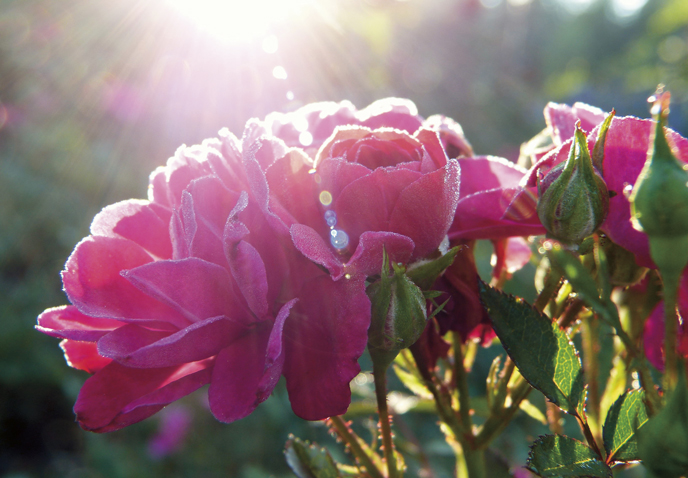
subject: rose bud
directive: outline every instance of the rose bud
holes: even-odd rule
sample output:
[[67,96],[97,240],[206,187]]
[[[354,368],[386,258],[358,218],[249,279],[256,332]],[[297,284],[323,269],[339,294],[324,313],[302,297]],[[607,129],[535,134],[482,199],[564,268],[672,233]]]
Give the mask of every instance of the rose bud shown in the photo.
[[688,234],[688,172],[675,156],[667,140],[664,129],[668,114],[669,92],[659,95],[653,107],[653,113],[657,121],[647,160],[639,176],[629,200],[631,204],[631,215],[634,227],[650,236],[665,237],[682,236]]
[[[577,123],[568,159],[551,169],[538,184],[539,199],[537,209],[538,215],[549,236],[558,240],[567,245],[577,246],[603,223],[609,211],[609,195],[605,181],[593,165],[585,134]],[[602,151],[607,130],[611,121],[611,114],[601,127],[598,142],[600,146],[596,145],[595,151]]]
[[404,268],[392,262],[393,273],[390,277],[389,270],[389,259],[385,253],[380,279],[372,283],[366,291],[371,301],[372,316],[368,336],[368,347],[375,365],[383,370],[391,363],[401,350],[414,344],[422,334],[426,326],[427,319],[426,306],[426,299],[420,288],[406,276]]

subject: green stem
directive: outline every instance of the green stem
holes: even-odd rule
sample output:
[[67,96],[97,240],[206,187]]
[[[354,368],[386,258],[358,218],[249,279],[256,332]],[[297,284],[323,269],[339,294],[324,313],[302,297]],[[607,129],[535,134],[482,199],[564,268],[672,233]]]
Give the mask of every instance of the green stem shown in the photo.
[[464,365],[464,357],[462,347],[462,339],[460,333],[453,331],[454,361],[454,376],[459,396],[459,411],[464,432],[463,436],[460,440],[466,467],[469,478],[485,478],[485,469],[484,454],[483,450],[474,449],[473,442],[474,436],[472,430],[472,422],[470,414],[471,408],[467,375]]
[[373,371],[375,388],[378,410],[384,455],[388,471],[388,478],[399,478],[400,476],[397,466],[392,436],[392,432],[391,427],[387,401],[386,378],[386,373],[387,367],[380,367],[373,364]]
[[595,319],[593,315],[582,321],[581,329],[582,333],[583,360],[585,376],[588,387],[586,412],[595,439],[601,443],[600,404],[600,394],[598,377],[599,371],[599,322]]
[[462,341],[460,333],[453,331],[454,361],[454,377],[458,391],[459,405],[459,411],[463,427],[470,434],[472,423],[470,413],[471,406],[466,371],[464,367],[464,358],[462,348]]
[[520,375],[516,380],[510,394],[512,402],[508,407],[502,409],[500,413],[492,415],[487,419],[480,429],[474,440],[474,447],[477,449],[485,449],[497,435],[506,427],[520,407],[520,403],[524,400],[533,389],[527,381]]
[[676,274],[668,274],[661,271],[664,283],[664,311],[665,333],[664,345],[665,359],[665,374],[664,379],[665,388],[668,392],[674,389],[678,380],[677,355],[676,347],[678,326],[676,312],[678,286],[680,279],[680,275]]
[[341,416],[334,416],[330,418],[330,422],[335,429],[340,438],[348,445],[351,452],[360,464],[364,467],[371,478],[385,478],[384,476],[361,446],[357,438],[350,429],[347,424]]

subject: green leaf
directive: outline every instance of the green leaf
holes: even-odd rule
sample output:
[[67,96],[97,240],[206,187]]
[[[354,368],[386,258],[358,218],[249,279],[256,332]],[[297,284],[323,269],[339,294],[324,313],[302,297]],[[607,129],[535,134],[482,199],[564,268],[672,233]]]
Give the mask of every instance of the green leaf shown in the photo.
[[603,429],[603,442],[608,455],[607,462],[610,463],[624,461],[638,460],[637,430],[649,420],[644,402],[646,394],[641,390],[633,390],[625,393],[612,405],[607,414]]
[[549,435],[538,438],[533,444],[525,467],[543,478],[578,477],[612,478],[612,469],[601,460],[599,456],[591,448],[579,441],[565,436],[557,435]]
[[590,273],[581,263],[578,259],[557,245],[550,250],[547,254],[553,266],[559,270],[584,302],[591,307],[604,319],[616,328],[620,328],[620,323],[617,309],[612,302],[600,298],[596,282]]
[[576,350],[566,334],[557,324],[522,300],[505,294],[482,283],[480,285],[481,299],[492,321],[495,332],[522,375],[532,386],[539,390],[551,401],[570,414],[584,418],[585,396],[586,391],[581,363]]
[[429,290],[440,275],[453,263],[456,256],[462,246],[456,246],[440,257],[434,260],[419,262],[410,266],[406,273],[409,278],[422,290]]
[[665,406],[658,414],[650,419],[638,432],[638,451],[644,465],[658,477],[671,478],[688,475],[688,393],[684,368],[680,367],[679,378],[676,388],[669,397]]
[[309,442],[290,435],[289,439],[286,444],[285,453],[286,460],[289,466],[298,478],[342,478],[336,464],[327,450]]

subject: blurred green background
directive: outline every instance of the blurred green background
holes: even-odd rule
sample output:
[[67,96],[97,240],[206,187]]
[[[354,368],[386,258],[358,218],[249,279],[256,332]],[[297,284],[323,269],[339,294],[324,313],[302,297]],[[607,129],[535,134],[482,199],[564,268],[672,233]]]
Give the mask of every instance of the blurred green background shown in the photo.
[[[688,0],[339,0],[264,2],[142,0],[0,0],[0,477],[242,477],[290,476],[280,452],[289,432],[339,449],[323,425],[294,418],[282,387],[249,418],[227,426],[216,422],[206,409],[202,392],[191,396],[142,423],[108,435],[85,433],[74,422],[71,407],[86,374],[66,367],[56,340],[34,331],[35,317],[45,308],[66,303],[58,274],[72,248],[87,232],[92,217],[104,205],[130,197],[145,197],[148,173],[172,155],[179,144],[195,144],[226,126],[239,136],[246,120],[275,111],[288,111],[311,101],[350,99],[359,108],[385,96],[411,97],[425,117],[439,112],[459,120],[477,153],[517,158],[520,144],[545,127],[541,112],[548,101],[566,102],[583,101],[625,115],[647,116],[647,97],[661,81],[673,94],[671,126],[686,136],[688,123]],[[435,477],[451,476],[452,459],[431,416],[404,414],[401,428],[413,430],[424,457],[437,467]],[[496,445],[512,467],[523,466],[528,443],[545,428],[523,414]],[[473,391],[477,396],[495,350],[481,350],[476,365]],[[370,383],[360,379],[357,391],[370,394]],[[523,287],[532,287],[532,271],[526,272]],[[483,246],[481,258],[488,261],[490,250]]]

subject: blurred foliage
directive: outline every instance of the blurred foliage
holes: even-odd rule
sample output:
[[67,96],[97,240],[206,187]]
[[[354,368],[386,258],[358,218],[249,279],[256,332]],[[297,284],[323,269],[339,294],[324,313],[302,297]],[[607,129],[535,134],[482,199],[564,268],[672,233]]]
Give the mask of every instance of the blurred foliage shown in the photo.
[[[55,340],[33,331],[36,316],[45,308],[66,303],[58,274],[72,247],[87,233],[91,218],[104,205],[130,197],[144,197],[148,172],[166,160],[180,143],[195,143],[226,126],[239,135],[246,119],[276,110],[290,110],[312,101],[349,99],[360,108],[379,98],[392,95],[413,98],[423,115],[442,113],[459,120],[478,153],[517,157],[519,145],[544,127],[541,112],[547,101],[582,101],[626,115],[648,116],[645,99],[660,81],[673,93],[672,126],[685,135],[688,125],[688,3],[684,0],[648,0],[641,10],[624,15],[615,12],[623,2],[608,0],[568,2],[564,0],[325,0],[304,9],[288,22],[278,22],[261,36],[238,43],[223,43],[173,12],[163,0],[102,2],[95,0],[0,0],[0,417],[0,477],[137,477],[228,476],[246,478],[290,476],[280,451],[290,432],[336,449],[322,424],[304,422],[292,416],[283,387],[250,417],[228,426],[214,421],[198,393],[180,402],[193,419],[180,451],[163,457],[151,453],[148,445],[167,413],[122,431],[103,436],[83,432],[74,424],[71,407],[86,374],[67,368]],[[434,422],[421,413],[407,413],[398,427],[417,463],[411,465],[417,472],[429,461],[451,470],[451,454]],[[523,413],[494,445],[504,460],[522,464],[530,440],[543,430]],[[479,351],[473,393],[479,395],[496,348]],[[532,292],[532,266],[511,287],[527,298]],[[261,41],[271,33],[280,41],[276,53],[265,53]],[[490,245],[481,248],[481,271],[489,270]],[[273,76],[275,66],[285,67],[287,79]]]

